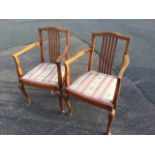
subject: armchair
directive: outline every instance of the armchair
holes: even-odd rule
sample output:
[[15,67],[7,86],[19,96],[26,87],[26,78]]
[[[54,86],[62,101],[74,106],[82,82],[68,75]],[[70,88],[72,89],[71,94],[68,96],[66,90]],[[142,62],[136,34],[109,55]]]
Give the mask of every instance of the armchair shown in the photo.
[[[70,103],[69,96],[72,95],[76,97],[81,100],[98,107],[108,110],[108,121],[107,128],[105,134],[111,134],[110,130],[116,111],[117,102],[119,97],[121,86],[122,77],[126,69],[129,64],[130,60],[128,52],[129,47],[130,43],[130,37],[121,35],[121,34],[110,32],[95,32],[93,33],[92,34],[92,43],[91,48],[88,48],[80,51],[76,54],[65,61],[66,81],[65,79],[66,87],[66,91],[65,100],[68,105],[70,105],[69,110],[70,108],[70,117],[72,114],[72,109]],[[89,71],[84,74],[80,76],[74,81],[71,84],[70,77],[70,65],[78,59],[87,54],[89,54],[88,70]],[[125,45],[122,62],[120,71],[118,75],[119,76],[116,76],[112,75],[112,68],[117,47],[118,41],[125,41]],[[99,62],[98,71],[92,70],[93,57],[96,44],[96,39],[100,37],[102,39],[101,44],[101,50],[99,54]]]
[[[69,32],[68,30],[56,27],[47,27],[43,28],[39,28],[39,42],[36,42],[31,44],[12,55],[16,65],[16,68],[18,76],[18,85],[21,92],[24,96],[26,98],[27,104],[25,105],[30,106],[31,104],[31,100],[26,91],[24,87],[24,85],[28,85],[34,87],[48,90],[52,91],[51,90],[55,91],[55,92],[58,97],[60,105],[61,113],[64,113],[63,99],[62,94],[62,88],[64,84],[65,69],[61,62],[63,58],[68,59],[69,57]],[[20,63],[20,56],[25,53],[31,51],[29,50],[38,47],[40,47],[40,63],[29,71],[30,72],[24,73]],[[46,62],[45,59],[44,49],[45,43],[44,39],[45,33],[48,37],[47,42],[48,46],[49,62]],[[65,50],[61,53],[60,42],[61,44],[60,39],[61,39],[60,35],[61,33],[65,34]]]

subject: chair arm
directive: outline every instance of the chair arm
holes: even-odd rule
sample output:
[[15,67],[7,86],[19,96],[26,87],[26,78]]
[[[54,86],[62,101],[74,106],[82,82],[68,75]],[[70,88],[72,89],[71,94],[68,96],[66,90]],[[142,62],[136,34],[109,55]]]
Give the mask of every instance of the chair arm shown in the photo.
[[78,52],[73,56],[69,58],[69,59],[65,61],[66,66],[67,65],[73,62],[79,58],[85,55],[92,50],[91,48],[88,48],[84,49]]
[[66,46],[66,47],[62,54],[56,59],[56,63],[60,63],[62,59],[66,56],[68,59],[69,55],[69,46]]
[[84,49],[78,52],[73,56],[71,57],[67,60],[66,60],[64,64],[65,64],[65,76],[66,76],[65,80],[66,86],[69,86],[70,84],[70,80],[71,82],[70,77],[70,66],[69,68],[70,63],[74,62],[74,61],[83,56],[90,52],[91,52],[92,49],[90,48],[86,48],[88,49]]
[[127,54],[125,55],[124,55],[122,64],[121,69],[118,75],[118,78],[121,79],[122,79],[122,77],[126,69],[130,62],[130,58],[128,54]]
[[19,51],[14,54],[13,53],[13,57],[17,57],[25,53],[26,52],[27,52],[31,49],[36,47],[39,46],[39,42],[35,42],[33,43],[28,45]]
[[16,65],[17,73],[19,77],[23,76],[23,70],[20,64],[19,56],[29,51],[29,50],[39,46],[39,42],[35,42],[35,43],[30,44],[25,47],[19,51],[12,55],[12,56],[14,60]]

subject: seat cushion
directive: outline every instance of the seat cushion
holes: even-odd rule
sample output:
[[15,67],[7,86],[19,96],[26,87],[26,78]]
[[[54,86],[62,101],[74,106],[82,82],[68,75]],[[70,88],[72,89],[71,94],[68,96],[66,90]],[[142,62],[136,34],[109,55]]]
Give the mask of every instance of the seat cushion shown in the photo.
[[[25,81],[34,82],[42,84],[53,85],[57,85],[58,83],[57,68],[56,64],[48,63],[41,63],[32,69],[21,78],[21,80]],[[65,74],[65,70],[64,66],[61,67],[62,76],[63,78]]]
[[117,79],[115,76],[113,76],[101,73],[92,70],[88,72],[81,76],[67,88],[69,90],[79,94],[80,95],[84,95],[86,98],[87,96],[93,99],[96,99],[109,104],[110,102],[111,104],[113,100],[116,87]]

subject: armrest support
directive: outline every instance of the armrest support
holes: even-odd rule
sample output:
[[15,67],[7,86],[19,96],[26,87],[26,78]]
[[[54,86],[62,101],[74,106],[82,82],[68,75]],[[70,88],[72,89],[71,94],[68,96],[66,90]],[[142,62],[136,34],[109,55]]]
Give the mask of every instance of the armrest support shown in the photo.
[[64,51],[56,60],[57,69],[58,81],[59,87],[62,87],[63,86],[62,79],[61,65],[61,62],[64,57],[66,57],[67,60],[69,57],[69,46],[66,46],[65,50]]
[[119,79],[122,79],[122,77],[126,69],[130,62],[130,58],[128,54],[124,55],[122,64],[121,69],[118,76]]
[[39,46],[39,42],[35,42],[35,43],[30,44],[25,47],[19,51],[12,55],[13,58],[15,62],[16,66],[17,73],[19,78],[22,76],[23,76],[23,70],[20,64],[20,61],[19,56],[29,51],[29,50]]
[[65,64],[65,73],[66,77],[65,80],[66,86],[69,86],[70,84],[70,69],[69,65],[73,62],[77,60],[79,58],[85,55],[90,52],[91,52],[92,49],[91,48],[87,48],[87,49],[82,50],[78,52],[73,56],[71,57],[67,60],[66,60],[64,64]]
[[117,101],[119,96],[121,87],[121,83],[122,77],[126,69],[130,62],[130,59],[128,54],[125,54],[123,58],[122,66],[118,76],[117,79],[116,90],[115,91],[114,98],[114,102],[113,103],[115,109],[116,107]]

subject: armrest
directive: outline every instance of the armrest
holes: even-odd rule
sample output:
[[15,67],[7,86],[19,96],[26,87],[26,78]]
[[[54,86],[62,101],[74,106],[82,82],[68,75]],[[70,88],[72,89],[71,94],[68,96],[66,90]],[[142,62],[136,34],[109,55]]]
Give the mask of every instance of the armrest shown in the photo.
[[12,55],[13,58],[15,62],[18,76],[21,77],[23,75],[23,71],[21,66],[20,63],[19,56],[29,51],[29,50],[39,46],[39,42],[35,42],[35,43],[30,44],[25,47],[19,51]]
[[39,42],[35,42],[35,43],[30,44],[25,47],[11,56],[16,57],[17,57],[25,53],[26,52],[27,52],[31,49],[36,47],[39,46]]
[[[56,62],[57,64],[61,62],[61,61],[66,55],[67,59],[69,56],[69,46],[66,46],[65,50],[64,51],[56,60]],[[67,56],[67,54],[68,54],[68,55]]]
[[92,49],[91,48],[87,48],[87,49],[82,50],[78,52],[78,53],[71,57],[67,60],[66,60],[64,64],[65,64],[65,73],[66,77],[65,80],[66,86],[69,86],[70,84],[70,80],[71,82],[70,77],[70,69],[69,64],[73,62],[79,58],[83,56],[92,51]]
[[130,58],[128,54],[127,54],[125,55],[124,55],[121,69],[118,76],[119,79],[122,79],[122,77],[126,69],[130,62]]
[[85,55],[92,50],[91,48],[87,48],[78,52],[73,56],[71,57],[67,60],[65,62],[66,65],[71,63],[78,59],[79,58]]

